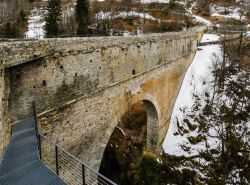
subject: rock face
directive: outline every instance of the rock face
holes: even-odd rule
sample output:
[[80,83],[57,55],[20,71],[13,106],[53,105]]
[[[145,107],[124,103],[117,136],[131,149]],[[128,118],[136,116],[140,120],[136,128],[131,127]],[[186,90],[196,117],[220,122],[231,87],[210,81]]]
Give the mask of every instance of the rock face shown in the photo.
[[[40,113],[39,120],[42,131],[84,160],[89,162],[92,167],[99,169],[103,153],[113,131],[124,113],[128,111],[130,106],[140,101],[144,102],[147,112],[147,140],[146,149],[159,152],[168,127],[168,121],[183,78],[187,69],[193,58],[197,43],[200,39],[203,30],[192,29],[184,32],[148,35],[141,37],[120,37],[52,39],[37,41],[7,42],[0,44],[0,51],[1,71],[3,71],[0,96],[1,96],[0,113],[0,141],[9,137],[9,123],[32,116],[32,102],[36,101],[37,108]],[[0,149],[0,154],[9,139],[5,139]]]

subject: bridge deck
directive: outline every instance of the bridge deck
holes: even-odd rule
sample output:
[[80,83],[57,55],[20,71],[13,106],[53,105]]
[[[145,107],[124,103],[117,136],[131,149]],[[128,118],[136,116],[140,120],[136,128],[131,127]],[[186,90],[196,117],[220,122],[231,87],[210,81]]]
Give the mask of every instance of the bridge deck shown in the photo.
[[47,168],[39,158],[37,142],[35,128],[35,122],[33,117],[29,119],[25,120],[13,125],[12,130],[12,139],[4,155],[3,159],[0,164],[0,185],[66,185],[61,179],[48,168]]

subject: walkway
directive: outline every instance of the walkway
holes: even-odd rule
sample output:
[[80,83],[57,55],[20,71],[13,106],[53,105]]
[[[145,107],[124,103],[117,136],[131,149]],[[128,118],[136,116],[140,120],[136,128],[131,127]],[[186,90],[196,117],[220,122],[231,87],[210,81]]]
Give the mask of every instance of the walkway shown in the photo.
[[66,185],[61,179],[48,168],[44,164],[39,158],[37,142],[35,128],[35,123],[34,118],[31,118],[20,122],[12,126],[12,139],[4,155],[3,159],[0,163],[0,185]]

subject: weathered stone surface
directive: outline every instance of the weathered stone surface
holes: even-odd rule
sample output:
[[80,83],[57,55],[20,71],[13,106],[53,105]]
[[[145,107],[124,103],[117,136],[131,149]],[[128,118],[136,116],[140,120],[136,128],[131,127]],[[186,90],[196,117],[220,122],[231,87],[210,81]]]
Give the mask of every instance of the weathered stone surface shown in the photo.
[[[48,136],[60,142],[65,147],[79,156],[85,161],[89,161],[92,165],[92,160],[97,158],[98,150],[101,146],[101,143],[107,143],[113,129],[113,124],[117,125],[123,114],[129,110],[130,106],[142,100],[147,100],[153,103],[156,109],[158,115],[152,123],[156,125],[148,125],[148,143],[151,143],[152,138],[156,143],[155,151],[159,151],[167,130],[169,122],[168,121],[185,72],[193,57],[193,53],[188,56],[178,60],[171,64],[169,64],[167,68],[165,66],[142,75],[145,80],[145,83],[141,85],[139,91],[133,95],[131,91],[127,92],[128,83],[134,82],[136,83],[137,78],[131,79],[129,81],[123,82],[99,92],[97,94],[88,96],[76,102],[45,114],[41,114],[40,120],[42,131],[48,134]],[[81,145],[84,150],[78,150]]]
[[0,67],[0,157],[1,159],[4,150],[9,142],[10,136],[10,127],[9,120],[7,115],[8,99],[5,97],[8,97],[9,92],[9,88],[5,88],[9,86],[9,84],[8,75],[5,69],[1,69]]
[[[49,39],[38,41],[25,41],[0,43],[0,53],[1,68],[5,71],[6,77],[1,79],[6,85],[1,85],[0,95],[5,101],[0,102],[0,115],[4,121],[0,122],[0,141],[8,135],[9,123],[32,116],[32,101],[36,101],[38,112],[40,112],[39,120],[42,132],[47,133],[49,137],[57,141],[67,149],[73,152],[98,170],[100,163],[95,161],[101,161],[102,154],[113,130],[118,123],[122,115],[129,110],[130,106],[139,101],[147,101],[151,103],[148,109],[148,122],[147,149],[159,152],[161,145],[166,133],[173,106],[186,71],[193,58],[197,45],[203,30],[192,29],[184,32],[147,35],[142,37],[116,37]],[[0,149],[0,154],[8,141],[7,139]]]

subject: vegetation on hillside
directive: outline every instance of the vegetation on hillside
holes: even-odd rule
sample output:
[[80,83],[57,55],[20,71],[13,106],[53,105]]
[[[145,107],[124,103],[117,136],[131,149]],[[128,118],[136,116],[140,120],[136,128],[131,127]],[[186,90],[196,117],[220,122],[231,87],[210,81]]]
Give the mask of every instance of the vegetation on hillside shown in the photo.
[[[249,64],[249,57],[250,43],[244,40],[241,42],[239,40],[232,42],[222,42],[223,56],[214,56],[212,70],[213,80],[207,84],[210,88],[205,91],[203,95],[193,94],[194,103],[191,108],[182,110],[184,117],[183,119],[176,118],[178,130],[174,135],[178,135],[187,138],[188,144],[181,145],[181,149],[191,154],[188,156],[172,156],[168,154],[163,154],[158,156],[142,155],[142,151],[145,146],[145,138],[142,140],[146,130],[143,126],[146,120],[141,116],[146,114],[128,114],[118,126],[112,135],[104,155],[100,172],[104,174],[111,179],[120,184],[143,185],[192,184],[224,185],[225,184],[239,184],[246,185],[250,183],[250,81],[248,68]],[[205,150],[197,150],[194,155],[188,146],[193,145],[200,145],[205,143]],[[131,110],[131,113],[136,113],[139,111]],[[241,49],[238,51],[239,45]]]
[[[227,24],[240,26],[247,24],[247,21],[240,20],[240,21],[233,18],[226,18],[225,16],[230,14],[231,8],[240,8],[240,13],[245,19],[250,17],[249,11],[245,11],[240,1],[230,0],[226,1],[218,0],[189,0],[185,6],[182,1],[172,0],[168,3],[155,3],[157,2],[143,4],[135,0],[123,0],[119,1],[113,0],[100,1],[94,0],[90,2],[87,0],[79,0],[74,3],[74,1],[68,0],[62,0],[61,4],[60,15],[55,15],[57,18],[52,19],[52,14],[46,17],[47,26],[45,28],[48,33],[48,37],[54,36],[65,37],[69,36],[110,35],[143,34],[155,32],[178,31],[197,25],[203,24],[194,19],[193,13],[209,20],[215,24],[227,25]],[[17,23],[21,12],[25,13],[27,19],[29,12],[31,8],[47,7],[47,11],[50,12],[51,6],[50,4],[51,0],[47,2],[39,0],[22,0],[18,1],[12,0],[0,0],[0,7],[1,12],[0,19],[0,31],[1,37],[18,37],[22,38],[27,30],[27,23],[21,25]],[[223,16],[211,16],[211,5],[217,6],[221,9],[224,8],[224,11],[220,12]]]
[[80,35],[84,35],[88,33],[88,27],[90,24],[90,5],[88,0],[77,0],[76,9],[76,13],[75,13],[77,25],[77,34]]
[[62,15],[61,8],[61,0],[49,0],[47,9],[48,13],[47,17],[46,18],[46,26],[45,24],[46,36],[49,37],[56,37],[58,35],[59,31],[59,25],[61,21],[61,13]]
[[23,37],[28,23],[28,19],[27,16],[29,11],[30,5],[30,1],[28,0],[22,0],[18,1],[12,0],[5,1],[7,0],[4,0],[0,1],[0,37],[9,38],[13,38],[19,37],[17,38]]
[[[203,96],[194,94],[194,104],[190,110],[184,109],[182,114],[187,115],[182,119],[177,119],[178,130],[174,135],[180,135],[187,138],[189,145],[185,144],[181,145],[183,150],[191,153],[190,157],[181,156],[181,157],[167,155],[159,156],[158,160],[148,157],[144,157],[141,163],[141,179],[144,184],[167,184],[171,183],[178,184],[206,184],[213,185],[236,184],[246,185],[250,183],[250,94],[250,81],[248,68],[249,62],[246,57],[249,59],[249,42],[244,41],[244,45],[242,51],[238,51],[239,43],[224,43],[224,55],[214,57],[213,73],[214,79],[209,85],[213,88],[209,91],[205,91]],[[199,145],[204,142],[206,150],[201,150],[196,154],[193,155],[188,146],[193,145]]]

